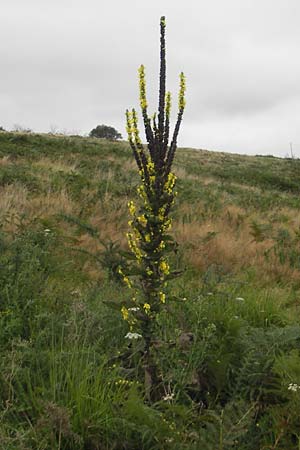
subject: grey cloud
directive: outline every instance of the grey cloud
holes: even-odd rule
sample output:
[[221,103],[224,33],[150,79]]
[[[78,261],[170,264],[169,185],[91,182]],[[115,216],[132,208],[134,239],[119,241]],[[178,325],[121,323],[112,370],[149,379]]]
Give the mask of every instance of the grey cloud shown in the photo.
[[109,2],[69,0],[3,0],[0,21],[0,58],[1,62],[0,105],[0,125],[10,128],[16,121],[39,131],[48,131],[50,124],[57,124],[60,128],[75,129],[87,132],[98,123],[108,123],[118,128],[124,134],[124,112],[127,107],[138,106],[137,69],[142,62],[146,66],[149,98],[152,111],[155,107],[157,98],[158,52],[159,48],[158,29],[159,17],[164,13],[167,17],[168,85],[173,94],[175,115],[179,71],[184,70],[187,76],[187,107],[180,139],[180,145],[199,147],[221,148],[238,152],[265,152],[282,154],[285,143],[291,140],[300,142],[300,133],[298,124],[300,97],[298,50],[300,42],[299,22],[300,4],[295,0],[226,0],[213,0],[204,3],[187,0],[183,3],[178,0],[155,0],[146,4],[137,0],[113,0]]

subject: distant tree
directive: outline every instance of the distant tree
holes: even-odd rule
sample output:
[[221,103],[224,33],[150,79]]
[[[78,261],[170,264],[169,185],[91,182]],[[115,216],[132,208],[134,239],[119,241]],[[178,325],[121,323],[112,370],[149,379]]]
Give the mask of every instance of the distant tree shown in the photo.
[[104,125],[102,125],[104,124],[96,126],[94,129],[93,128],[89,134],[90,137],[103,138],[110,139],[108,140],[113,140],[122,139],[122,137],[120,133],[114,128],[110,126]]
[[1,125],[0,127],[0,131],[6,131]]

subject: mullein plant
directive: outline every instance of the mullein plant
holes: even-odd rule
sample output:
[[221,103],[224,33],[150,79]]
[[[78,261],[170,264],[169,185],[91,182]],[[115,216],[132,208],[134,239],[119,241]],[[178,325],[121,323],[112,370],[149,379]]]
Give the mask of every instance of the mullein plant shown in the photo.
[[166,292],[166,287],[169,280],[176,276],[176,272],[171,270],[168,259],[168,254],[174,247],[175,243],[169,233],[172,223],[170,213],[176,194],[175,189],[176,177],[172,171],[172,166],[177,146],[177,139],[185,107],[185,92],[186,86],[184,73],[180,73],[180,86],[178,100],[178,114],[172,138],[169,143],[170,127],[171,93],[166,91],[166,78],[165,17],[161,17],[160,24],[160,64],[158,113],[149,118],[146,94],[145,67],[141,65],[139,69],[139,84],[140,104],[147,142],[147,146],[143,145],[140,137],[137,114],[135,109],[126,112],[128,138],[137,166],[141,182],[137,190],[139,198],[139,202],[129,201],[128,206],[131,218],[129,222],[130,229],[127,236],[133,262],[131,269],[124,273],[120,267],[119,272],[125,283],[132,291],[132,296],[130,300],[122,305],[121,312],[124,320],[128,322],[131,333],[135,332],[137,336],[142,336],[145,344],[143,356],[145,368],[145,375],[151,386],[155,383],[156,373],[151,352],[154,339],[156,316],[165,306],[168,300]]

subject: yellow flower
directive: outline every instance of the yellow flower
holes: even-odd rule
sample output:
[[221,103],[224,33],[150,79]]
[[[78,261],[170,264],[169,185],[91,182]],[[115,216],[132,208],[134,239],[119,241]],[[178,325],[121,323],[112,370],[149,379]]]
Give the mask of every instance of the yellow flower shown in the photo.
[[127,321],[129,317],[129,313],[127,308],[124,306],[122,306],[121,311],[122,315],[124,320]]
[[171,105],[171,94],[172,93],[168,92],[166,94],[165,104],[166,102],[166,117],[168,118],[170,117]]
[[131,214],[133,217],[136,211],[136,208],[133,202],[134,201],[130,201],[129,203],[128,201],[128,206],[130,214]]
[[165,16],[162,16],[160,20],[162,26],[165,27],[166,25],[166,23]]
[[159,296],[161,303],[165,303],[166,299],[166,297],[165,293],[164,293],[160,291],[159,294]]
[[159,245],[158,248],[160,250],[164,249],[165,247],[165,242],[162,240]]
[[124,276],[123,279],[124,283],[130,288],[132,288],[132,284],[128,277],[126,276]]
[[127,236],[128,244],[131,250],[134,254],[139,262],[142,258],[142,256],[143,256],[141,251],[138,247],[136,242],[132,233],[127,233],[126,236]]
[[170,271],[170,269],[169,265],[165,260],[161,260],[160,265],[159,263],[159,267],[162,273],[165,273],[163,274],[168,275]]
[[148,267],[147,266],[146,272],[148,276],[151,276],[153,273],[153,271]]
[[144,214],[142,215],[137,218],[137,219],[140,224],[144,226],[148,225],[147,224],[147,220]]
[[145,303],[143,306],[145,310],[146,313],[149,313],[151,308],[150,304],[149,303]]
[[144,110],[147,108],[146,91],[145,71],[145,69],[143,65],[141,65],[139,69],[139,79],[140,97],[140,105],[142,110]]
[[164,220],[165,207],[161,207],[160,209],[159,207],[158,213],[158,217],[161,222]]
[[150,234],[146,234],[145,237],[145,241],[149,243],[151,240],[151,238]]
[[186,84],[185,77],[183,73],[184,72],[181,72],[180,77],[180,85],[179,96],[178,107],[179,105],[179,110],[184,110],[186,102],[185,100],[185,96]]

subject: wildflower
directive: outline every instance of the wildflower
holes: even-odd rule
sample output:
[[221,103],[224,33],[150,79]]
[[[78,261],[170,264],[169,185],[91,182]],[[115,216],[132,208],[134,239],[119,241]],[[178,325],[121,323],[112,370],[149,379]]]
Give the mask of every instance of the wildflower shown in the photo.
[[132,287],[132,284],[127,276],[124,276],[123,279],[124,283],[130,288]]
[[130,214],[131,214],[133,217],[136,211],[136,208],[133,202],[134,201],[130,201],[129,203],[128,201],[128,206]]
[[139,73],[140,91],[140,105],[142,110],[144,110],[147,108],[146,91],[145,71],[145,69],[143,65],[141,65],[139,69]]
[[159,250],[163,250],[165,247],[166,246],[164,241],[162,240],[159,245],[158,248]]
[[159,296],[161,303],[165,303],[166,299],[166,297],[165,293],[161,292],[159,292]]
[[124,320],[127,321],[129,317],[129,313],[127,308],[124,306],[122,306],[121,311],[122,315]]
[[137,218],[137,219],[140,224],[144,226],[148,225],[147,224],[147,220],[144,214],[142,215]]
[[163,274],[168,275],[170,270],[169,265],[165,260],[161,260],[160,265],[159,263],[159,267],[162,273],[165,273]]
[[300,388],[300,386],[298,384],[294,383],[290,383],[288,387],[288,390],[295,392],[297,392]]
[[128,311],[136,312],[139,311],[140,308],[138,307],[130,307],[132,308],[128,308]]
[[178,99],[179,109],[183,111],[185,107],[186,102],[185,101],[185,94],[186,86],[185,77],[183,73],[181,71],[180,78],[180,89]]
[[135,340],[143,337],[141,336],[143,335],[136,333],[128,332],[125,337],[125,339],[131,339],[129,340],[135,339]]
[[236,300],[237,301],[244,302],[245,300],[245,299],[241,297],[237,297]]
[[174,399],[174,393],[168,393],[170,394],[166,394],[163,398],[164,401],[169,401]]
[[150,311],[151,307],[149,303],[145,303],[143,306],[145,310],[146,314],[147,313]]
[[149,276],[153,275],[153,271],[148,267],[147,266],[146,272],[148,276]]

